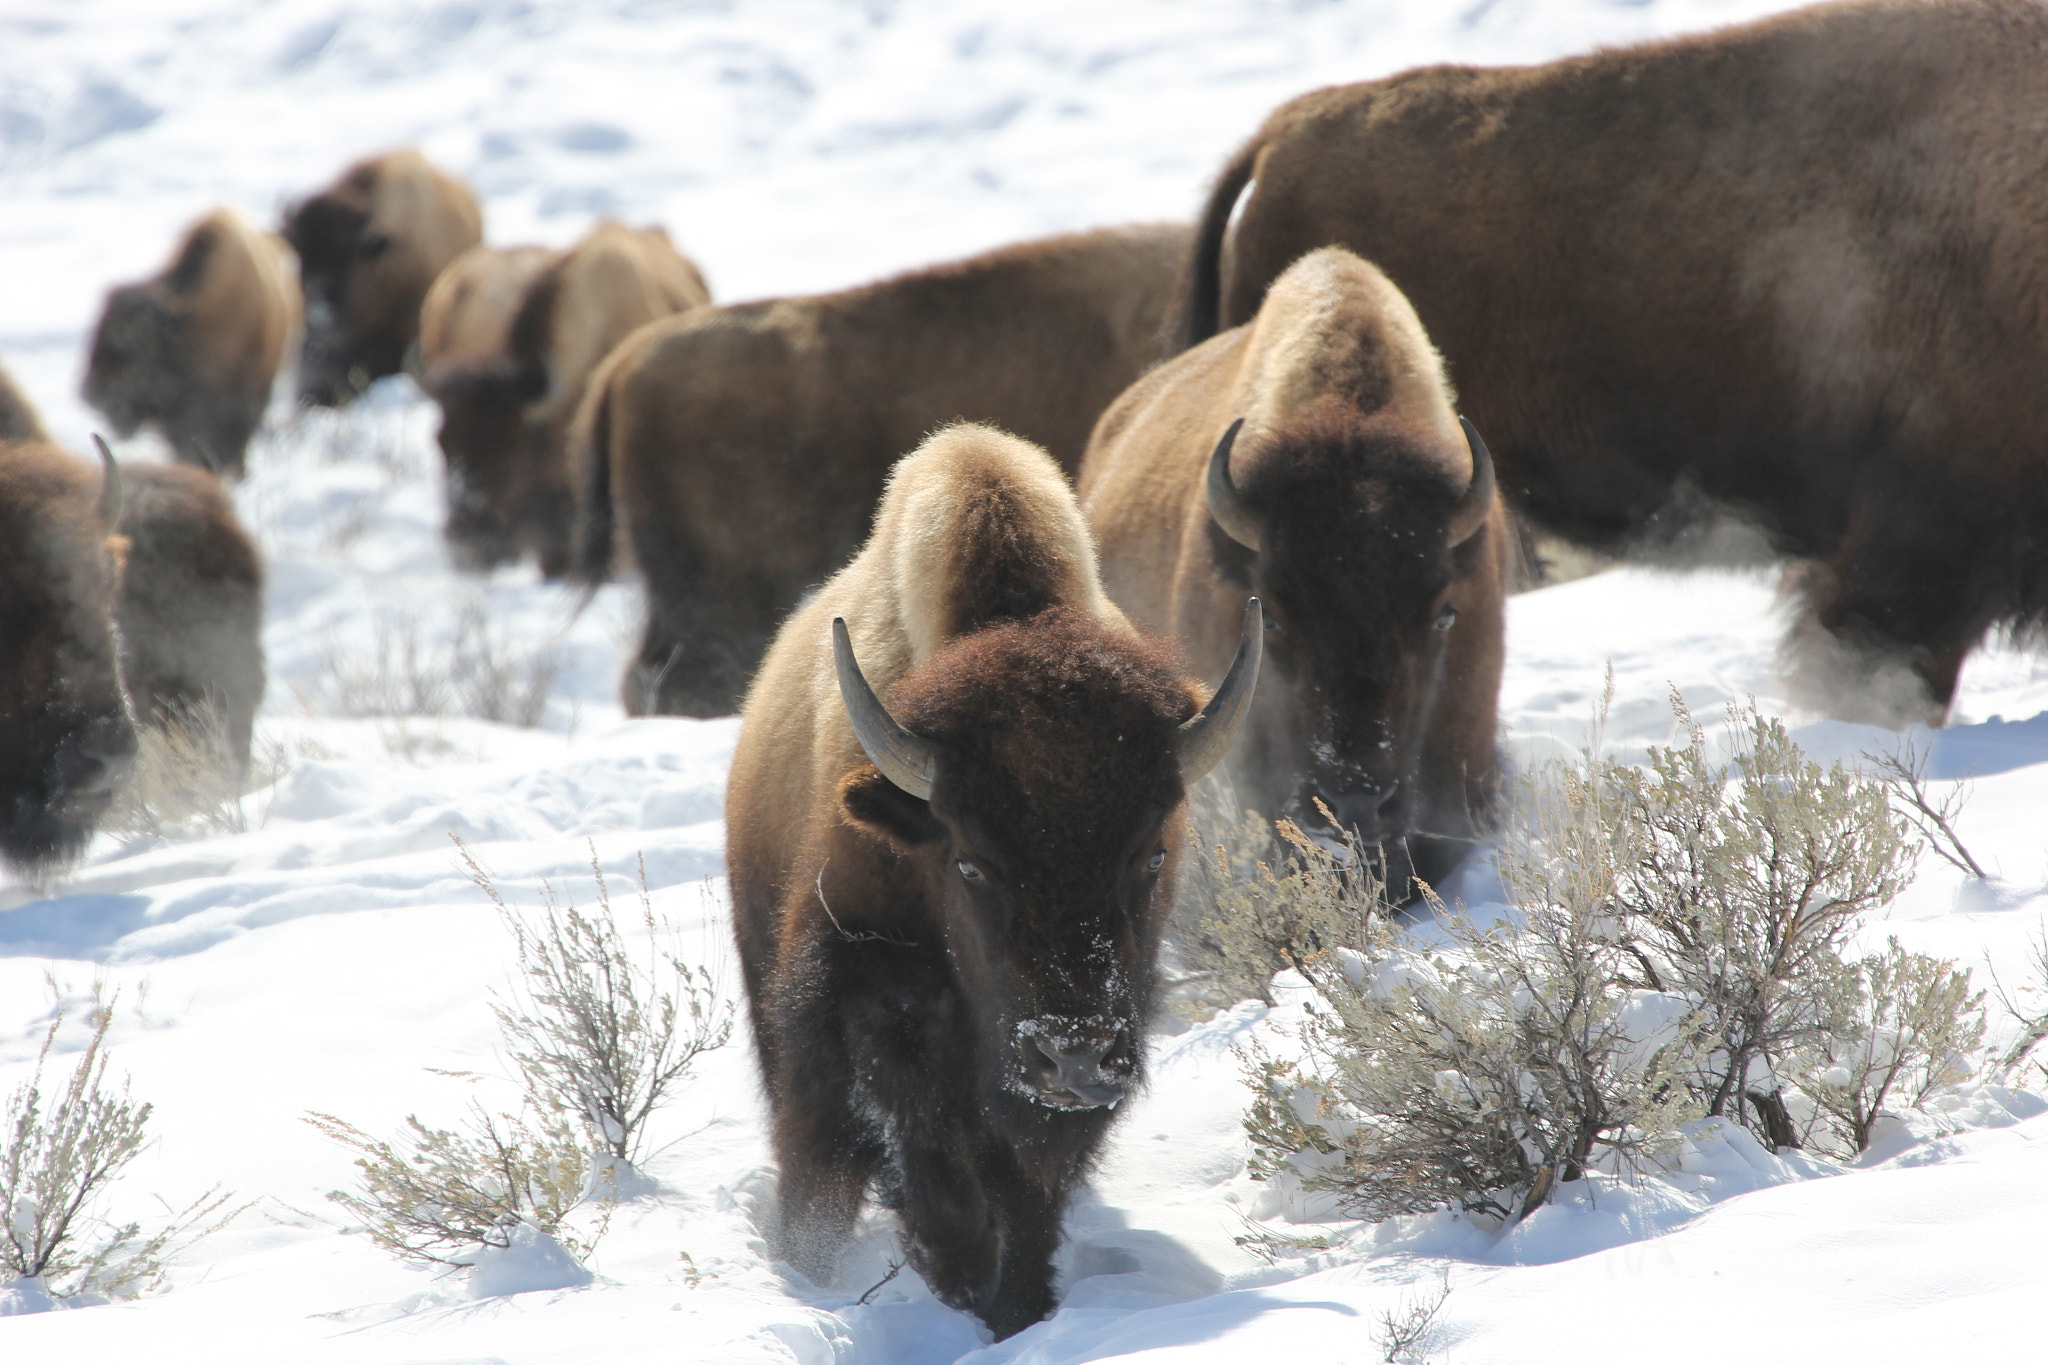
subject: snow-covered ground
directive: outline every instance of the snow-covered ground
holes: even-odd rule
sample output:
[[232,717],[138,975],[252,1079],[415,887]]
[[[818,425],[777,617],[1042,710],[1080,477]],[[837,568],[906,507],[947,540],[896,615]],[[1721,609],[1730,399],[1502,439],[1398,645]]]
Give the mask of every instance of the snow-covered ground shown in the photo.
[[[537,904],[542,880],[588,904],[591,849],[615,879],[643,858],[656,903],[736,994],[722,906],[720,799],[735,721],[622,720],[613,680],[637,610],[631,587],[609,587],[586,614],[526,570],[464,580],[441,551],[432,412],[399,380],[347,413],[281,421],[258,443],[237,501],[270,557],[269,692],[260,731],[283,776],[248,800],[247,832],[161,844],[105,838],[52,900],[0,887],[0,1092],[27,1076],[50,1006],[46,974],[76,1001],[95,978],[122,994],[113,1055],[154,1110],[155,1141],[124,1180],[114,1211],[145,1220],[220,1183],[254,1207],[176,1263],[167,1291],[146,1300],[0,1321],[0,1359],[93,1362],[817,1362],[1374,1360],[1377,1320],[1451,1275],[1438,1353],[1453,1362],[1753,1358],[1917,1362],[2043,1351],[2036,1298],[2048,1276],[2048,1120],[2034,1096],[1984,1091],[1853,1172],[1769,1156],[1738,1135],[1701,1133],[1672,1182],[1578,1192],[1498,1241],[1443,1218],[1347,1232],[1344,1249],[1268,1267],[1233,1243],[1248,1218],[1288,1218],[1245,1173],[1236,1044],[1280,1027],[1296,1004],[1247,1005],[1157,1042],[1154,1086],[1132,1105],[1070,1220],[1060,1315],[998,1347],[904,1274],[858,1305],[893,1254],[888,1218],[874,1217],[832,1290],[794,1283],[764,1259],[757,1215],[772,1184],[750,1059],[740,1044],[711,1055],[656,1129],[658,1192],[621,1208],[582,1288],[479,1299],[346,1235],[324,1192],[352,1181],[348,1155],[300,1121],[315,1109],[391,1134],[407,1113],[449,1124],[476,1090],[427,1068],[502,1074],[488,992],[506,983],[511,944],[448,842],[458,834],[516,904]],[[600,211],[667,224],[726,299],[830,287],[1054,229],[1191,213],[1215,164],[1273,103],[1308,87],[1434,60],[1520,61],[1748,16],[1768,0],[1483,0],[1463,7],[1238,0],[741,2],[9,0],[0,31],[0,357],[72,446],[92,428],[75,395],[83,338],[107,285],[153,271],[182,223],[220,201],[262,220],[359,153],[414,142],[480,188],[492,242],[569,241]],[[1504,711],[1520,756],[1578,744],[1612,664],[1618,693],[1607,739],[1624,752],[1668,738],[1670,683],[1710,722],[1729,698],[1781,712],[1775,596],[1768,578],[1617,571],[1515,600]],[[1962,833],[2004,881],[1988,892],[1933,861],[1875,932],[2017,981],[2048,906],[2048,658],[1995,648],[1970,661],[1955,728],[1921,740],[1939,779],[1974,777]],[[458,647],[554,668],[540,728],[365,713],[409,649],[431,664]],[[1880,736],[1828,723],[1798,733],[1822,757],[1856,754]]]

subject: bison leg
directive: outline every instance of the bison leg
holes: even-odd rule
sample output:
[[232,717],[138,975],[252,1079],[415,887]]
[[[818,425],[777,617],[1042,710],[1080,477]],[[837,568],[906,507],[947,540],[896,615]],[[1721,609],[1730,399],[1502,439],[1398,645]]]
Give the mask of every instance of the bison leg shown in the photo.
[[904,1151],[897,1161],[903,1175],[900,1212],[909,1260],[942,1303],[978,1316],[1001,1340],[1047,1317],[1055,1307],[1052,1258],[1060,1240],[1063,1196],[1050,1194],[1022,1171],[1006,1146],[992,1143],[977,1164],[961,1158],[962,1143]]
[[780,1171],[778,1227],[772,1254],[786,1260],[816,1285],[828,1285],[835,1275],[840,1252],[852,1236],[870,1180],[882,1163],[883,1151],[846,1105],[805,1103],[786,1106],[777,1114],[774,1138]]
[[1051,1315],[1056,1306],[1052,1260],[1061,1239],[1064,1192],[1051,1193],[1015,1169],[997,1185],[1003,1235],[1000,1277],[994,1294],[979,1315],[998,1339],[1006,1338]]
[[1983,584],[1970,582],[1968,561],[1949,546],[1922,546],[1918,529],[1891,536],[1861,523],[1827,563],[1806,563],[1787,571],[1785,586],[1803,605],[1780,657],[1793,700],[1835,718],[1896,728],[1915,721],[1937,727],[1948,717],[1962,663],[1997,615]]

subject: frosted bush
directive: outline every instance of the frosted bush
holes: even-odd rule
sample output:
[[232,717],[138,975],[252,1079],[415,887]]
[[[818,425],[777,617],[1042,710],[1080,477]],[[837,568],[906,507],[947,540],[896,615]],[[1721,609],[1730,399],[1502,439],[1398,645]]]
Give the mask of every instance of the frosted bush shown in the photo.
[[42,1087],[50,1053],[66,1017],[56,1010],[29,1079],[8,1098],[0,1155],[0,1214],[4,1214],[4,1236],[0,1236],[0,1269],[28,1299],[97,1302],[140,1294],[160,1285],[172,1248],[218,1229],[240,1210],[225,1210],[231,1197],[216,1188],[145,1237],[139,1222],[111,1223],[98,1213],[106,1194],[145,1144],[151,1105],[132,1100],[126,1083],[109,1083],[106,1037],[114,1016],[114,1001],[101,1001],[95,992],[90,1036],[62,1090],[47,1095]]

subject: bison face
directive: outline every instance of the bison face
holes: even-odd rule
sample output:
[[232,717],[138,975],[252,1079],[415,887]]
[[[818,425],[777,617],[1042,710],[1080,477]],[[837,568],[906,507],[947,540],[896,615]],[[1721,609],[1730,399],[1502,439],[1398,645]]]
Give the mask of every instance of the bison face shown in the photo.
[[1024,622],[1004,622],[954,642],[897,684],[894,716],[868,691],[838,622],[841,684],[859,737],[878,766],[855,772],[842,787],[847,816],[886,841],[911,865],[974,1023],[988,1076],[999,1077],[1004,1093],[1059,1111],[1114,1106],[1138,1080],[1144,1020],[1151,1004],[1159,933],[1170,901],[1172,839],[1186,786],[1227,747],[1256,675],[1258,644],[1248,638],[1230,680],[1200,715],[1162,652],[1072,609],[1055,608]]
[[544,388],[544,378],[508,369],[471,370],[443,378],[430,377],[427,386],[443,412],[437,440],[444,455],[444,484],[448,508],[444,534],[457,565],[467,571],[485,571],[516,560],[521,552],[520,532],[528,509],[530,449],[542,433],[526,415],[528,402]]
[[309,199],[288,214],[283,233],[299,257],[305,312],[299,383],[302,403],[334,407],[347,402],[376,379],[399,372],[416,333],[419,303],[432,279],[404,240],[376,224],[369,209],[370,184],[350,181],[332,191]]
[[192,387],[186,322],[183,315],[169,307],[149,285],[129,285],[111,291],[95,332],[83,392],[86,401],[106,417],[120,436],[131,437],[143,423],[174,416]]
[[34,877],[80,853],[133,766],[137,741],[121,680],[112,614],[126,542],[110,533],[114,515],[95,515],[89,503],[30,465],[31,460],[71,462],[47,448],[17,447],[0,462],[0,857]]
[[[1475,639],[1499,633],[1499,579],[1488,571],[1495,544],[1483,530],[1495,514],[1490,460],[1472,433],[1472,475],[1446,479],[1448,459],[1403,440],[1364,437],[1334,422],[1306,422],[1277,431],[1258,453],[1241,494],[1229,478],[1233,427],[1212,458],[1210,501],[1223,563],[1232,566],[1267,605],[1268,684],[1260,690],[1234,772],[1240,799],[1336,842],[1346,831],[1367,846],[1397,847],[1409,834],[1466,836],[1470,811],[1451,822],[1433,804],[1422,772],[1433,737],[1465,720],[1460,660]],[[1491,697],[1484,708],[1485,744],[1491,747]],[[1406,865],[1387,869],[1406,881]]]

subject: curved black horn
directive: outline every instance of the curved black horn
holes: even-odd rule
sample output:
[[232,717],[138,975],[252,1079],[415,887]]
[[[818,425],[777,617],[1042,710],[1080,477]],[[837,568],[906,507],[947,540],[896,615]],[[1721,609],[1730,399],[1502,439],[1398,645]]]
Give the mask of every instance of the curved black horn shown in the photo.
[[891,716],[864,677],[855,658],[844,618],[834,617],[832,624],[834,660],[841,695],[855,734],[863,750],[889,781],[910,795],[929,801],[939,753],[936,744],[905,731]]
[[1240,646],[1227,675],[1202,711],[1180,727],[1177,749],[1185,786],[1193,784],[1219,764],[1229,749],[1249,709],[1262,659],[1263,635],[1262,606],[1257,596],[1247,601]]
[[1231,482],[1229,464],[1231,450],[1245,419],[1241,416],[1231,424],[1213,451],[1208,470],[1206,487],[1209,510],[1214,521],[1233,540],[1256,553],[1260,547],[1259,523]]
[[1452,547],[1462,544],[1481,528],[1490,512],[1496,493],[1495,473],[1489,451],[1473,424],[1461,415],[1459,420],[1466,437],[1470,453],[1472,473],[1468,487],[1448,518],[1446,544]]
[[98,510],[103,523],[110,531],[118,524],[124,502],[124,490],[120,468],[105,440],[96,433],[91,437],[103,461],[103,486],[98,506]]

